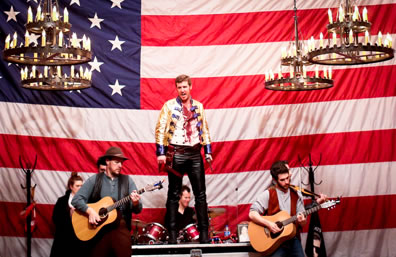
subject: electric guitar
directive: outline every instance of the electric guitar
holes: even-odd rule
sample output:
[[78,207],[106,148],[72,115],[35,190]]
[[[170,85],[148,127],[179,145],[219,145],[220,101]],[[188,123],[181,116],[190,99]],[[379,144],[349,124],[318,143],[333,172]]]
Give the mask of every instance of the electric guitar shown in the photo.
[[[83,241],[87,241],[93,238],[104,226],[113,222],[117,219],[117,208],[127,203],[131,200],[129,195],[116,202],[112,198],[107,196],[95,203],[86,204],[95,210],[100,216],[101,220],[96,226],[89,223],[89,217],[86,213],[76,210],[72,213],[72,224],[76,235],[79,239]],[[150,191],[158,190],[163,188],[163,184],[164,180],[163,180],[153,184],[150,184],[139,190],[136,192],[139,194]]]
[[[296,227],[294,223],[297,219],[297,215],[292,217],[285,211],[281,211],[271,216],[261,216],[270,221],[275,223],[282,230],[277,233],[273,233],[266,227],[257,224],[253,222],[250,222],[248,228],[248,232],[251,244],[254,249],[259,252],[263,252],[265,255],[273,253],[282,243],[292,238],[296,235]],[[323,203],[305,211],[302,213],[306,216],[311,214],[323,208],[332,209],[330,208],[335,208],[335,205],[340,203],[340,199],[338,198],[335,200],[331,200]]]

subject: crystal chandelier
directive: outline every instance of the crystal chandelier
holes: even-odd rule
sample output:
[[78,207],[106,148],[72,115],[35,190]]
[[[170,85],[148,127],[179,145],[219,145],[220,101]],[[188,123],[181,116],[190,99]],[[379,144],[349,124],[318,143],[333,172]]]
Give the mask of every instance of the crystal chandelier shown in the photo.
[[[88,67],[84,70],[82,66],[76,67],[75,65],[89,62],[92,58],[90,39],[84,35],[82,39],[78,39],[74,32],[70,37],[72,25],[69,22],[69,15],[66,7],[64,10],[63,17],[60,18],[58,0],[41,0],[38,6],[36,14],[34,18],[31,6],[28,10],[26,29],[26,33],[24,37],[24,42],[18,42],[18,37],[16,31],[12,37],[8,35],[5,41],[5,48],[3,52],[3,58],[7,61],[13,63],[20,64],[21,68],[21,82],[24,88],[40,90],[69,90],[84,89],[90,87],[92,74]],[[37,44],[30,42],[29,34],[41,35],[41,41]]]
[[[308,50],[303,42],[299,41],[298,34],[298,26],[297,15],[296,0],[294,0],[294,18],[295,42],[290,42],[288,52],[284,47],[282,50],[281,64],[276,79],[273,70],[265,73],[265,88],[270,90],[283,91],[303,91],[323,89],[333,87],[332,72],[331,68],[323,70],[321,75],[317,66],[315,69],[314,76],[309,76],[307,73],[307,66],[313,65],[308,60],[307,54]],[[289,67],[289,77],[283,76],[282,69],[283,66]]]
[[309,41],[309,48],[308,57],[310,62],[318,64],[331,65],[348,65],[374,63],[388,60],[394,58],[394,51],[392,48],[392,39],[389,33],[384,37],[381,32],[378,33],[377,40],[374,44],[371,40],[370,32],[371,24],[368,20],[368,13],[366,8],[363,9],[361,15],[357,6],[347,0],[343,4],[341,2],[334,21],[331,9],[328,10],[329,22],[327,29],[329,38],[327,46],[324,45],[322,32],[320,35],[319,44],[315,43],[313,36]]

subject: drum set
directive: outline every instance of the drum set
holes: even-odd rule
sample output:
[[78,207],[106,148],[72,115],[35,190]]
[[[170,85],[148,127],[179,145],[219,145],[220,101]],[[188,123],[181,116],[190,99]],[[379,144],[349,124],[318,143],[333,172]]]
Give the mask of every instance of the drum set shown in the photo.
[[[152,222],[154,223],[146,223],[142,221],[134,219],[136,220],[132,220],[132,225],[134,233],[133,232],[132,239],[134,244],[154,245],[155,244],[165,244],[168,239],[168,232],[166,228],[162,225],[158,223]],[[178,243],[191,243],[199,241],[199,233],[196,224],[190,224],[180,231],[177,239]]]
[[[137,219],[133,219],[131,224],[133,232],[132,237],[133,244],[142,244],[147,245],[162,244],[166,244],[168,240],[168,231],[164,226],[159,223],[154,222],[150,223],[145,222]],[[198,229],[197,224],[193,223],[187,225],[180,231],[177,239],[178,243],[195,243],[199,241],[199,233]],[[208,210],[209,221],[213,218],[225,213],[225,208],[212,208]],[[213,230],[213,226],[210,224],[210,234],[212,239],[212,243],[221,243],[221,241]]]

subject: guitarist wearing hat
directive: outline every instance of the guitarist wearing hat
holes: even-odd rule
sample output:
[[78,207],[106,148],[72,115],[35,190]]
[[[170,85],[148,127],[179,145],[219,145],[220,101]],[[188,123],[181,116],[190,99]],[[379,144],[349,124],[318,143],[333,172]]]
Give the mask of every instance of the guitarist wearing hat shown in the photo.
[[[301,192],[293,190],[290,186],[290,181],[291,175],[289,171],[288,161],[276,161],[271,167],[270,172],[275,185],[266,190],[260,194],[250,208],[249,217],[253,222],[265,228],[274,234],[279,234],[282,230],[275,222],[260,215],[272,216],[276,214],[280,211],[286,211],[291,216],[297,215],[296,225],[302,227],[307,223],[306,218],[303,213],[305,210]],[[295,236],[290,239],[282,243],[278,246],[274,244],[271,250],[275,249],[271,256],[294,256],[303,257],[305,256],[299,238]],[[316,200],[319,204],[325,201],[327,197],[326,195],[320,194],[320,198]]]
[[93,227],[100,226],[101,219],[97,211],[93,208],[87,205],[87,203],[94,203],[107,196],[109,196],[117,201],[129,195],[131,200],[117,208],[117,219],[113,222],[103,227],[93,239],[89,243],[91,250],[91,256],[106,256],[129,257],[132,255],[130,229],[131,213],[140,213],[142,209],[142,204],[140,200],[140,195],[136,193],[137,188],[131,177],[126,175],[120,174],[122,167],[124,161],[129,160],[124,155],[119,147],[110,147],[101,158],[105,160],[106,164],[106,171],[94,175],[89,178],[74,197],[71,204],[79,211],[87,214],[89,223]]

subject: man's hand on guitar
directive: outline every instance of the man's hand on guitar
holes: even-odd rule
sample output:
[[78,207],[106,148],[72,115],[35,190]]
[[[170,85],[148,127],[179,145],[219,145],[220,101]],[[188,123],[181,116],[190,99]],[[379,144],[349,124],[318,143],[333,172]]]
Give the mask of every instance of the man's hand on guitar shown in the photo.
[[328,197],[327,195],[321,193],[320,196],[320,198],[316,199],[316,201],[319,205],[320,204],[324,202],[327,201]]
[[99,215],[93,208],[89,207],[88,207],[87,211],[86,211],[89,216],[89,223],[96,226],[101,220],[100,216]]
[[268,227],[272,233],[277,233],[281,231],[281,230],[276,223],[269,221],[268,222]]
[[139,204],[140,196],[135,189],[130,195],[130,197],[134,206],[138,205]]
[[307,221],[306,220],[306,216],[302,213],[298,213],[297,216],[297,222],[302,226],[304,226],[305,225]]

